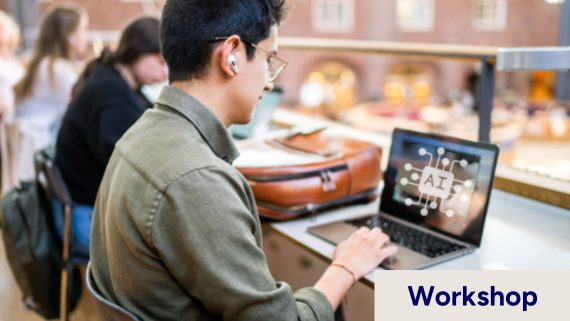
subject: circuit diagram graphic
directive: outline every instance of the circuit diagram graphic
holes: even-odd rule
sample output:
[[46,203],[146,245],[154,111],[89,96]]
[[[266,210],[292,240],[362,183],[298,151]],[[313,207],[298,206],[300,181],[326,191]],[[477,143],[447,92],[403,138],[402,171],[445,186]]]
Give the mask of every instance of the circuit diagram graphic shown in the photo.
[[[438,208],[449,217],[453,217],[455,213],[452,209],[446,207],[446,202],[450,196],[459,198],[468,209],[471,198],[472,191],[468,191],[475,183],[471,180],[467,180],[463,181],[456,179],[453,170],[456,164],[464,168],[469,164],[465,159],[451,161],[447,158],[440,159],[446,150],[442,147],[438,147],[437,152],[438,156],[436,164],[432,168],[433,155],[424,148],[420,148],[418,152],[420,156],[424,156],[429,155],[430,160],[427,166],[422,169],[414,168],[411,163],[406,163],[404,167],[405,171],[411,172],[411,180],[405,177],[400,180],[401,185],[412,185],[417,186],[420,193],[419,199],[415,202],[410,198],[406,198],[404,203],[408,206],[422,206],[422,201],[424,201],[423,207],[419,213],[425,217],[428,213],[427,205],[434,210]],[[466,211],[462,212],[457,213],[462,216],[467,216]],[[440,164],[441,159],[442,169],[438,168]],[[441,200],[439,205],[437,201],[439,197]],[[445,170],[449,164],[450,166],[448,171]]]

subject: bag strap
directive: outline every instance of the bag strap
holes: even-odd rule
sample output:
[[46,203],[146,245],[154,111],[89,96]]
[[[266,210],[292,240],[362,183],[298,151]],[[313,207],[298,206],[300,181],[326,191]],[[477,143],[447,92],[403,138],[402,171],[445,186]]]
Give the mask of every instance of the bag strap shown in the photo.
[[41,150],[37,152],[35,157],[36,173],[36,184],[43,185],[39,178],[39,174],[43,174],[47,184],[47,188],[46,191],[51,198],[57,199],[66,204],[72,204],[72,199],[63,179],[63,177],[59,169],[55,164],[55,157],[49,153],[53,151],[52,147]]
[[327,128],[328,127],[324,126],[323,127],[319,127],[307,129],[298,129],[300,128],[294,129],[296,128],[291,129],[286,137],[287,140],[290,140],[294,138],[299,135],[305,136],[317,133],[327,129]]
[[317,155],[323,157],[334,157],[332,156],[340,157],[342,156],[342,152],[330,150],[330,151],[307,148],[300,147],[294,143],[295,138],[301,136],[305,136],[319,135],[322,131],[327,129],[327,127],[315,127],[306,129],[300,128],[295,128],[291,129],[287,135],[283,137],[277,137],[266,141],[266,143],[274,147],[279,148],[283,150],[298,152],[306,154]]
[[39,175],[43,170],[41,165],[47,161],[53,161],[53,156],[48,154],[47,148],[40,150],[36,153],[42,157],[41,161],[38,161],[37,156],[34,160],[35,174],[36,172],[35,180],[37,181],[39,177]]
[[21,190],[17,189],[16,188],[13,198],[14,203],[22,221],[27,235],[29,240],[28,245],[30,253],[31,256],[33,260],[36,260],[35,253],[33,247],[34,240],[33,238],[33,234],[30,229],[30,223],[29,223],[22,205],[20,201],[19,191]]
[[302,154],[318,155],[319,156],[326,157],[341,156],[341,153],[337,151],[323,152],[311,151],[294,147],[287,144],[287,143],[283,142],[278,139],[272,139],[266,141],[267,144],[277,148],[291,152],[294,152]]

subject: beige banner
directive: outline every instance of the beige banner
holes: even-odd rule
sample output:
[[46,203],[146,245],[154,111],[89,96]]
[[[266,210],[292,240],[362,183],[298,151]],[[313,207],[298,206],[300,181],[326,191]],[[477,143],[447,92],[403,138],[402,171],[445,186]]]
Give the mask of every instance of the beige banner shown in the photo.
[[375,275],[375,321],[411,320],[426,321],[434,320],[441,321],[488,321],[497,320],[538,321],[570,320],[570,271],[392,271],[376,270]]

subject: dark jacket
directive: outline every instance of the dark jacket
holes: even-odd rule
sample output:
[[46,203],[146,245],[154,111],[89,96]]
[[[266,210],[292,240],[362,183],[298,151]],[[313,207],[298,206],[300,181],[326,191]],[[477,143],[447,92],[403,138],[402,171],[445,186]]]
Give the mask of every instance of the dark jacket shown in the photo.
[[70,104],[63,120],[56,144],[56,163],[60,169],[74,201],[85,205],[94,205],[99,186],[102,180],[105,169],[113,151],[116,143],[131,126],[141,117],[145,110],[153,106],[140,91],[133,90],[115,68],[99,63],[95,68],[83,87]]

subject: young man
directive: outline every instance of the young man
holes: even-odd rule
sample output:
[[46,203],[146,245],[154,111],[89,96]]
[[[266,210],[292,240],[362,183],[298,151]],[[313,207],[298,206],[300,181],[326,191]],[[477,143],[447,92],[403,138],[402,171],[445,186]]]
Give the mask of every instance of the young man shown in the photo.
[[333,308],[338,306],[347,290],[361,277],[371,271],[386,257],[395,253],[395,247],[380,249],[390,241],[379,229],[362,229],[337,247],[332,264],[314,287],[302,289],[294,293],[287,284],[274,282],[262,250],[261,230],[254,199],[247,182],[230,164],[239,155],[226,129],[232,124],[244,124],[249,122],[263,92],[273,89],[272,83],[282,70],[282,61],[277,58],[277,27],[285,14],[282,2],[275,0],[167,0],[163,11],[161,29],[162,52],[169,67],[170,86],[164,88],[153,110],[147,111],[117,144],[99,191],[93,221],[91,248],[92,269],[95,281],[104,296],[146,320],[276,320],[333,320]]

